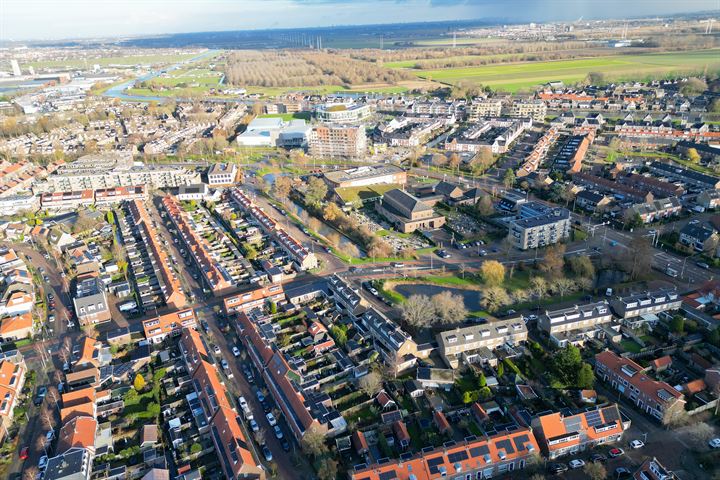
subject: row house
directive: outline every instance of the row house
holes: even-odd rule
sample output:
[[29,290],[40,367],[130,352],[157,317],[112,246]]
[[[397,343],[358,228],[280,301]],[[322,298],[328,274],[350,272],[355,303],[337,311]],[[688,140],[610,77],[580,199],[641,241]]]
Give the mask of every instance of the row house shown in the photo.
[[277,304],[283,301],[285,296],[282,284],[273,284],[260,287],[251,290],[234,294],[223,299],[223,303],[225,314],[229,315],[242,312],[249,312],[254,309],[258,308],[262,309],[267,304],[273,302]]
[[675,197],[669,197],[631,206],[629,210],[633,215],[638,214],[644,223],[650,223],[659,220],[679,215],[682,210],[682,206],[679,200]]
[[[548,333],[552,342],[560,348],[565,348],[568,344],[583,345],[586,339],[595,338],[601,338],[607,335],[611,337],[617,336],[617,332],[608,332],[614,318],[608,302],[604,301],[576,306],[546,312],[538,318],[538,327]],[[615,328],[619,330],[619,325]]]
[[440,354],[447,365],[452,368],[457,368],[462,364],[469,365],[469,364],[489,362],[496,363],[496,359],[492,351],[500,346],[508,344],[514,346],[526,341],[528,336],[527,328],[522,318],[503,319],[487,324],[475,325],[459,328],[438,333],[436,337]]
[[679,309],[682,303],[682,299],[674,289],[661,288],[660,289],[644,292],[638,292],[623,296],[619,296],[609,301],[613,311],[620,319],[622,323],[635,329],[643,323],[655,324],[658,320],[657,315],[664,312],[673,311]]
[[146,339],[152,343],[160,343],[169,336],[175,337],[180,335],[184,329],[193,329],[197,327],[197,318],[195,312],[192,308],[189,308],[158,316],[158,317],[145,320],[142,323],[143,329]]

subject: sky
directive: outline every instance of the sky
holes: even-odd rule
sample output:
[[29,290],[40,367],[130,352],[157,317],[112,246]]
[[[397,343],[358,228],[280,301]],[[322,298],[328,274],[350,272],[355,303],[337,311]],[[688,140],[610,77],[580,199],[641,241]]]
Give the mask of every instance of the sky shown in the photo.
[[0,0],[0,40],[57,39],[92,37],[116,37],[186,32],[308,27],[359,24],[398,23],[425,21],[462,20],[490,18],[505,20],[509,22],[567,20],[598,18],[617,18],[648,15],[662,15],[707,10],[720,12],[720,0],[446,0],[123,0]]

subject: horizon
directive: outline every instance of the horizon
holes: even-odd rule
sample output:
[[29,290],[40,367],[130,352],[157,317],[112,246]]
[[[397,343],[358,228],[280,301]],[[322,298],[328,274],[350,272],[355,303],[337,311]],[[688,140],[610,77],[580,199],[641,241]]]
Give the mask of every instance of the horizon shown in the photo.
[[[643,0],[636,2],[629,8],[623,0],[608,0],[602,9],[612,14],[597,14],[594,1],[553,0],[547,3],[527,0],[373,0],[360,4],[347,0],[245,0],[240,4],[226,0],[211,0],[200,5],[187,1],[173,2],[173,12],[167,11],[168,0],[132,1],[105,0],[103,12],[126,8],[125,16],[112,16],[99,12],[97,2],[86,0],[71,0],[62,2],[7,0],[0,3],[0,42],[56,41],[131,38],[197,33],[335,28],[405,24],[455,22],[489,22],[512,24],[534,22],[542,23],[584,20],[624,19],[710,12],[717,10],[717,0],[690,0],[681,4],[672,1],[658,2]],[[626,13],[622,18],[613,13],[621,10]],[[26,33],[41,30],[46,34]]]

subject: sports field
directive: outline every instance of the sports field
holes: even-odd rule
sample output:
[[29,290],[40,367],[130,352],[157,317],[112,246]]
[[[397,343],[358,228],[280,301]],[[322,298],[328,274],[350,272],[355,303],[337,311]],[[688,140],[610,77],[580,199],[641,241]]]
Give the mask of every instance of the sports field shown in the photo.
[[654,78],[662,78],[670,74],[700,72],[706,68],[710,71],[720,70],[720,49],[709,50],[633,55],[617,55],[582,59],[555,61],[515,63],[511,64],[429,70],[417,70],[413,72],[419,77],[429,80],[452,84],[462,81],[466,81],[512,92],[535,87],[551,81],[560,81],[571,84],[584,80],[589,72],[602,72],[607,79],[624,80]]

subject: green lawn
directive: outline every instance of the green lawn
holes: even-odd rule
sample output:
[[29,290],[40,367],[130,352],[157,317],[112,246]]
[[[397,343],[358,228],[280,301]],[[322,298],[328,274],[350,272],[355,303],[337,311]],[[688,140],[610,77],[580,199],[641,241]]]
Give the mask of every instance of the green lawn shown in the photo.
[[642,347],[639,344],[632,340],[628,339],[620,341],[620,344],[623,349],[624,350],[631,353],[636,353],[640,352]]
[[342,187],[335,190],[338,196],[346,203],[352,203],[359,200],[368,200],[381,197],[389,190],[400,188],[400,185],[390,184],[384,185],[374,185],[358,187]]
[[710,71],[720,69],[720,49],[666,53],[630,55],[616,55],[583,59],[552,61],[515,63],[511,64],[414,71],[415,75],[421,78],[452,84],[462,81],[468,81],[512,92],[541,85],[551,80],[558,80],[571,84],[584,80],[588,73],[597,71],[604,73],[606,77],[620,80],[667,76],[672,73],[680,73],[702,71],[707,67]]
[[322,95],[345,92],[350,93],[386,93],[391,94],[408,92],[409,88],[399,85],[383,85],[379,86],[373,85],[367,86],[359,85],[348,88],[341,85],[306,85],[304,86],[280,87],[269,87],[249,86],[246,88],[248,94],[259,94],[270,97],[298,91],[312,93]]
[[297,119],[310,120],[311,112],[295,112],[297,113],[274,114],[270,114],[260,115],[259,118],[280,118],[288,122],[292,120]]

